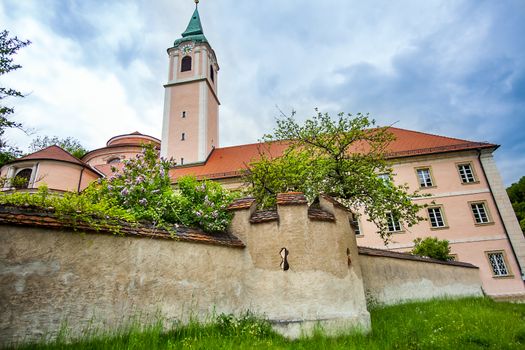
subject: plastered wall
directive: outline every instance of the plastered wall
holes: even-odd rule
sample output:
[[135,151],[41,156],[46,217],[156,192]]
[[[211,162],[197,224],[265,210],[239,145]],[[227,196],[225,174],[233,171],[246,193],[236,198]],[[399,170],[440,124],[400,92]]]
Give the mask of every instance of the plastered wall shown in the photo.
[[402,259],[361,254],[360,257],[366,296],[369,303],[374,304],[388,304],[443,297],[456,297],[479,296],[483,295],[478,269],[459,266],[440,264]]
[[55,335],[65,320],[74,333],[89,327],[114,327],[138,314],[149,315],[161,314],[168,322],[178,320],[186,321],[190,316],[205,319],[212,313],[239,313],[250,310],[267,318],[278,331],[289,337],[296,337],[320,324],[332,335],[355,326],[364,331],[370,330],[370,317],[367,309],[365,293],[385,303],[447,295],[481,295],[478,269],[373,257],[359,254],[355,236],[349,224],[347,211],[326,198],[321,198],[314,208],[309,208],[301,193],[278,195],[278,206],[275,212],[257,212],[253,200],[242,200],[231,207],[235,212],[230,235],[222,240],[205,234],[191,234],[180,229],[173,238],[168,235],[161,236],[155,229],[147,236],[127,231],[125,236],[116,236],[109,233],[84,233],[61,227],[57,229],[44,228],[61,223],[52,214],[29,212],[23,208],[0,208],[0,345],[15,341],[38,339],[44,334]]

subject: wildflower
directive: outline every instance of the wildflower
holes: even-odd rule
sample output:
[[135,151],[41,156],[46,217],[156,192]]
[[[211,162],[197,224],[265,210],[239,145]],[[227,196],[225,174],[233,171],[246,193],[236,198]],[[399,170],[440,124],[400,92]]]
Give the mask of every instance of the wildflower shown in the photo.
[[195,212],[195,215],[198,217],[202,217],[202,212],[199,210]]
[[136,184],[140,184],[144,182],[144,177],[140,175],[136,178],[136,181],[135,179]]
[[129,194],[129,190],[126,188],[125,188],[119,193],[123,196],[127,196]]
[[213,211],[211,215],[212,215],[212,217],[216,219],[218,216],[219,215],[217,211],[215,211],[217,210]]
[[147,204],[147,199],[145,198],[143,198],[138,201],[140,205],[146,206]]
[[151,193],[154,194],[158,193],[161,191],[158,189],[154,189],[156,190],[152,190]]
[[111,191],[113,190],[113,186],[109,185],[108,184],[107,188],[110,192]]

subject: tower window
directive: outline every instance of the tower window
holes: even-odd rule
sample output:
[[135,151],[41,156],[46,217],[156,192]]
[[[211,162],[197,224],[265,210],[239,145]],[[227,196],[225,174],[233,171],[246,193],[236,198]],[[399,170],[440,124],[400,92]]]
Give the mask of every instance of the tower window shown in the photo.
[[186,111],[183,111],[182,114],[182,118],[186,118]]
[[213,66],[210,66],[210,77],[212,81],[213,83],[214,81],[214,71]]
[[185,139],[185,133],[182,133],[181,138],[182,141],[186,140]]
[[181,158],[180,163],[182,166],[184,163],[184,158]]
[[186,56],[182,58],[181,67],[181,72],[190,71],[191,71],[192,67],[192,60],[190,56]]

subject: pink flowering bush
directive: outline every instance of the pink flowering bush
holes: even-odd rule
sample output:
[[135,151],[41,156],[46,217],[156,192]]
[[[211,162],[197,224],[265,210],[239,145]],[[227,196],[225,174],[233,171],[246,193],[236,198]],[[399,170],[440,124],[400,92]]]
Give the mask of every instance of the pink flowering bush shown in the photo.
[[173,189],[169,175],[169,170],[174,164],[173,160],[159,159],[157,151],[153,146],[145,146],[142,152],[136,158],[124,161],[122,169],[118,170],[114,168],[112,177],[101,180],[85,193],[94,201],[105,201],[124,209],[138,221],[148,221],[157,226],[169,229],[175,225],[181,225],[201,228],[206,231],[211,232],[222,231],[226,229],[231,220],[231,215],[226,209],[233,198],[231,194],[216,183],[207,181],[199,181],[191,177],[183,177],[178,179],[179,190]]
[[183,177],[178,180],[179,190],[173,207],[174,211],[174,218],[182,224],[188,226],[200,227],[207,231],[220,231],[225,229],[230,223],[232,216],[226,209],[231,202],[233,198],[231,194],[223,189],[218,183],[210,181],[198,181],[192,177]]

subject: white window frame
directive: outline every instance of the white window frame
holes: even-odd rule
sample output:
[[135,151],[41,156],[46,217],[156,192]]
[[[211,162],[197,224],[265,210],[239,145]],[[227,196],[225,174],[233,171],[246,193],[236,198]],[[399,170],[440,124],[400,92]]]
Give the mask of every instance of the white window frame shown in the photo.
[[[391,212],[389,212],[385,215],[387,215],[387,222],[388,232],[394,233],[403,232],[403,229],[401,224],[398,219],[395,218],[393,213]],[[391,228],[392,226],[393,230]]]
[[15,188],[10,185],[10,180],[16,176],[16,174],[25,169],[31,169],[31,176],[28,183],[27,189],[31,189],[34,188],[34,184],[37,178],[38,162],[22,162],[24,163],[19,163],[9,166],[7,173],[6,180],[3,190],[12,190]]
[[[485,252],[491,270],[494,278],[503,277],[513,277],[506,255],[506,252],[503,250],[496,251],[489,251]],[[500,258],[498,261],[498,255]]]
[[[461,183],[466,185],[471,184],[479,183],[479,182],[476,175],[472,162],[461,162],[463,163],[458,163],[456,164],[460,179]],[[465,167],[468,167],[468,171],[463,169],[465,169]],[[469,178],[469,171],[470,173],[471,178]]]
[[435,187],[435,182],[432,173],[431,167],[430,166],[426,166],[424,167],[419,167],[415,169],[418,182],[420,188],[431,188]]
[[[427,208],[427,213],[429,222],[431,229],[441,229],[446,228],[448,227],[444,212],[443,206],[442,205],[438,205],[436,206],[432,206]],[[439,214],[439,218],[438,217],[436,214],[436,209]],[[441,221],[441,225],[439,222],[438,219],[442,220]],[[436,225],[433,224],[433,219],[435,220],[434,221]]]
[[[473,217],[474,221],[476,225],[483,225],[492,224],[493,222],[492,218],[488,209],[487,202],[485,201],[474,201],[468,203],[470,208],[471,213]],[[480,220],[482,218],[482,214],[480,210],[479,211],[479,207],[480,205],[484,213],[486,221],[478,221],[478,216]],[[476,208],[473,207],[476,206]]]

